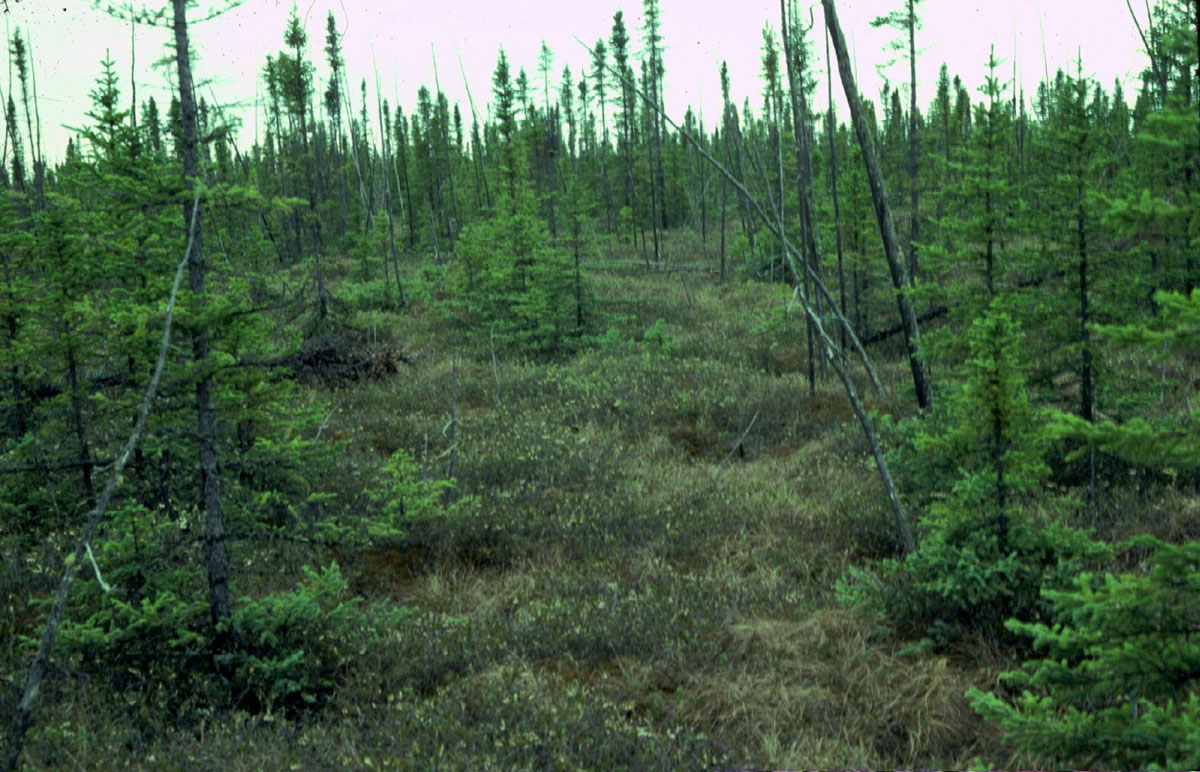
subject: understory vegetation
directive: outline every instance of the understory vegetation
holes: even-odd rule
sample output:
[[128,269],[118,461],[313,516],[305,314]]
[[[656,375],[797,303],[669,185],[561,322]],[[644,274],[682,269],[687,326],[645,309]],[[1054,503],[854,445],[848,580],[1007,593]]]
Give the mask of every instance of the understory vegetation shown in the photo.
[[[321,91],[298,12],[264,67],[266,139],[245,150],[219,108],[194,98],[184,0],[172,3],[178,90],[164,118],[152,100],[125,111],[113,60],[102,63],[85,124],[53,168],[44,158],[26,100],[7,99],[0,179],[0,715],[14,717],[4,764],[32,769],[214,769],[663,770],[737,768],[1195,768],[1200,765],[1200,602],[1200,290],[1200,133],[1197,25],[1186,2],[1159,2],[1147,21],[1150,64],[1135,102],[1061,69],[1030,102],[1006,92],[993,51],[978,101],[944,69],[928,113],[885,90],[881,114],[855,91],[833,1],[822,4],[844,87],[854,109],[850,127],[811,112],[815,43],[792,9],[764,33],[762,110],[726,101],[715,129],[689,112],[677,126],[662,112],[662,40],[656,1],[646,0],[637,63],[622,12],[589,53],[591,71],[552,82],[553,53],[543,47],[540,90],[500,52],[485,122],[421,87],[416,114],[353,102],[332,14]],[[880,21],[912,43],[919,21],[912,1]],[[9,52],[23,97],[29,65],[19,33]]]

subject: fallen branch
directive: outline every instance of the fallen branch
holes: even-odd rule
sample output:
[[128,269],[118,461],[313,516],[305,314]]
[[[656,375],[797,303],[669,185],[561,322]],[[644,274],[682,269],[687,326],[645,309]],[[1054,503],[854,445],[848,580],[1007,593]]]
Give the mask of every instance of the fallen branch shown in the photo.
[[756,411],[748,425],[721,464],[717,470],[716,477],[719,477],[729,460],[739,448],[744,448],[744,441],[753,427],[759,416],[762,409]]
[[79,461],[56,463],[38,463],[21,465],[9,467],[0,467],[0,475],[35,472],[44,473],[92,468],[93,469],[100,469],[112,463],[113,459],[101,459],[99,460]]
[[[893,336],[904,332],[904,324],[898,324],[865,336],[862,340],[864,346],[881,342]],[[950,310],[948,306],[935,306],[918,317],[918,323],[922,324],[947,315]]]

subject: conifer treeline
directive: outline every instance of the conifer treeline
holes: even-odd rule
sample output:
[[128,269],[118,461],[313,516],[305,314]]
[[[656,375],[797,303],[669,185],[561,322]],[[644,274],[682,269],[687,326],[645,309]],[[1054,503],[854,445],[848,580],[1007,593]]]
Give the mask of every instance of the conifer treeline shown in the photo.
[[[510,155],[517,153],[552,239],[562,238],[562,212],[568,187],[584,196],[589,233],[647,263],[685,259],[731,265],[757,278],[786,278],[780,247],[736,200],[679,133],[671,130],[650,103],[663,104],[662,30],[656,0],[648,0],[640,30],[631,31],[619,10],[609,33],[594,43],[588,71],[555,70],[553,52],[543,45],[532,77],[501,53],[493,74],[491,115],[453,105],[436,84],[419,88],[414,114],[407,115],[362,78],[352,87],[332,15],[323,42],[329,81],[317,84],[303,29],[293,16],[280,51],[265,58],[267,132],[264,141],[239,155],[231,136],[208,145],[217,179],[254,183],[267,197],[303,198],[309,208],[274,222],[286,261],[342,250],[377,227],[388,232],[385,251],[444,256],[453,252],[463,227],[494,214],[497,185],[512,184]],[[1168,158],[1133,137],[1169,131],[1163,122],[1176,103],[1194,104],[1193,43],[1186,38],[1186,4],[1157,5],[1149,32],[1154,61],[1131,105],[1118,83],[1109,90],[1085,78],[1087,62],[1073,63],[1040,86],[1031,100],[1003,78],[1000,61],[983,49],[978,54],[990,73],[976,93],[942,65],[933,102],[922,114],[899,89],[885,88],[878,101],[864,104],[907,252],[909,272],[936,294],[950,269],[975,264],[990,292],[1044,285],[1038,255],[1059,250],[1068,222],[1059,190],[1064,164],[1074,163],[1088,194],[1115,197],[1171,179],[1190,186],[1191,148],[1177,148],[1174,175],[1161,175]],[[722,118],[710,129],[690,109],[679,123],[718,159],[727,159],[751,190],[780,213],[789,230],[813,238],[814,255],[834,269],[836,230],[843,231],[847,311],[869,329],[885,324],[886,306],[871,303],[880,273],[866,186],[853,133],[811,110],[821,69],[808,28],[793,21],[782,35],[773,21],[763,31],[762,104],[730,104],[724,66]],[[1139,280],[1155,287],[1184,289],[1196,276],[1178,238],[1136,268]],[[685,234],[700,241],[686,257],[667,246]],[[835,223],[832,179],[842,174]],[[150,105],[143,106],[143,126],[158,124]],[[813,190],[797,182],[807,164]],[[1106,226],[1096,207],[1088,227]],[[903,26],[910,8],[886,20]],[[389,260],[363,269],[387,272]]]
[[[318,332],[343,303],[328,273],[331,262],[348,263],[371,288],[367,301],[398,308],[408,301],[404,276],[423,254],[442,264],[457,254],[465,228],[520,210],[540,219],[553,250],[573,250],[574,264],[553,280],[575,299],[572,313],[582,330],[587,312],[581,279],[568,288],[585,255],[646,263],[701,262],[750,278],[791,281],[783,247],[682,136],[689,133],[778,217],[819,273],[836,278],[838,299],[861,338],[886,339],[895,325],[858,143],[844,124],[811,109],[819,83],[815,39],[785,2],[786,29],[763,28],[762,104],[731,102],[729,68],[721,66],[722,112],[711,129],[689,109],[676,132],[662,117],[664,35],[656,0],[645,0],[641,28],[632,31],[621,11],[593,46],[587,71],[556,70],[553,52],[543,46],[532,78],[500,51],[492,79],[490,112],[451,104],[437,82],[420,88],[411,116],[345,67],[342,39],[330,14],[322,46],[328,79],[319,83],[307,34],[295,12],[262,67],[267,125],[262,141],[244,149],[218,107],[198,100],[199,162],[214,199],[207,203],[222,302],[235,320],[306,319],[306,334]],[[980,51],[990,73],[976,95],[942,66],[933,102],[924,113],[906,109],[899,89],[887,89],[864,109],[903,234],[921,318],[973,317],[982,300],[997,296],[1019,298],[1023,326],[1044,329],[1041,378],[1075,373],[1079,415],[1093,417],[1107,387],[1087,333],[1090,325],[1153,311],[1156,290],[1191,290],[1198,278],[1184,202],[1197,191],[1196,46],[1186,2],[1158,3],[1146,33],[1152,61],[1130,106],[1118,83],[1110,90],[1087,80],[1083,61],[1040,84],[1031,101],[1005,83],[995,55]],[[184,140],[178,98],[162,113],[152,97],[128,111],[111,61],[103,63],[85,129],[69,142],[64,162],[51,171],[44,162],[25,43],[17,34],[10,49],[21,94],[7,94],[0,176],[5,184],[2,323],[6,420],[12,436],[23,436],[47,395],[70,400],[78,465],[94,453],[80,431],[98,384],[135,376],[141,347],[107,338],[93,317],[107,313],[133,331],[165,272],[153,261],[171,240],[154,232],[175,201]],[[69,315],[42,318],[51,288],[59,284],[65,309],[92,303],[77,324]],[[901,28],[916,19],[912,3],[883,20]],[[244,334],[235,361],[251,357]],[[50,270],[56,253],[70,270]],[[284,345],[278,334],[268,347],[278,354]]]

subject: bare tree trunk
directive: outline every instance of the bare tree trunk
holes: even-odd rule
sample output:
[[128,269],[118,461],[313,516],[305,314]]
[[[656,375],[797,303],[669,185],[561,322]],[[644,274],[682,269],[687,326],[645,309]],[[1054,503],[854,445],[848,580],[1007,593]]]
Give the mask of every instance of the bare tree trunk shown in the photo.
[[[416,246],[415,211],[412,203],[411,188],[407,166],[407,133],[403,131],[403,115],[397,107],[396,128],[397,153],[400,161],[400,172],[403,182],[404,200],[406,205],[409,228],[409,248]],[[486,192],[486,167],[484,171],[485,190]],[[489,209],[491,205],[489,196]]]
[[[827,359],[841,380],[845,391],[870,447],[892,511],[902,558],[915,550],[915,539],[897,491],[884,454],[864,406],[838,352],[837,344],[827,333],[812,303],[798,291],[801,285],[797,283],[797,294],[807,317],[813,321],[815,331],[823,346]],[[738,192],[764,223],[786,246],[792,257],[800,253],[784,236],[777,222],[769,218],[746,188],[714,158],[700,147],[694,138],[682,131],[667,117],[668,122],[708,160]],[[859,352],[877,391],[879,383],[857,338],[850,332],[851,340]],[[831,303],[828,291],[818,277],[813,276],[813,282]],[[850,326],[840,313],[838,318],[844,330]],[[798,277],[801,269],[792,267]],[[811,276],[811,266],[806,270]]]
[[[745,186],[747,182],[745,153],[736,108],[734,108],[732,125],[737,149],[737,159],[741,185]],[[751,264],[755,264],[756,246],[756,230],[748,202],[743,201],[743,209],[744,229],[747,233]]]
[[[821,275],[820,262],[816,244],[816,222],[812,201],[813,194],[811,152],[808,131],[808,112],[807,97],[803,85],[806,70],[805,63],[793,43],[792,32],[792,15],[785,0],[780,0],[785,56],[787,66],[793,121],[794,139],[796,146],[801,223],[806,257],[816,275]],[[813,344],[813,331],[810,326],[808,331],[809,345],[809,370],[810,392],[815,394]],[[825,360],[821,358],[822,377],[826,375]],[[821,302],[818,297],[818,314],[822,313]]]
[[[1193,20],[1197,45],[1200,46],[1200,0],[1193,0]],[[1197,78],[1200,78],[1200,59],[1197,62]],[[1197,108],[1199,114],[1200,112],[1200,100],[1197,100]],[[1197,139],[1198,145],[1197,149],[1200,151],[1200,138]],[[1200,161],[1200,155],[1198,155],[1198,161]]]
[[844,37],[837,18],[834,0],[822,0],[828,30],[837,56],[840,76],[849,105],[853,124],[861,149],[883,244],[904,329],[905,340],[918,406],[923,410],[931,409],[933,401],[928,369],[920,351],[920,334],[912,302],[907,290],[909,282],[900,251],[894,223],[887,200],[882,175],[861,106]]
[[[321,256],[323,249],[323,241],[321,229],[321,221],[317,210],[316,191],[313,178],[312,159],[309,146],[308,129],[308,118],[306,106],[302,103],[300,107],[299,118],[301,141],[301,148],[304,158],[305,181],[308,200],[309,217],[311,218],[310,231],[312,235],[315,276],[317,282],[319,319],[323,321],[328,316],[328,294]],[[295,52],[296,62],[302,62],[302,52],[298,47]]]
[[[709,181],[707,165],[701,163],[701,235],[707,263],[707,256],[708,194]],[[702,141],[704,139],[703,120],[702,112],[699,121]]]
[[[1159,61],[1158,52],[1146,39],[1139,21],[1133,10],[1130,0],[1126,0],[1128,10],[1148,55],[1154,75],[1159,86],[1162,103],[1165,104],[1168,90],[1166,73]],[[1200,43],[1200,2],[1196,2],[1197,33],[1198,43]],[[1151,25],[1154,20],[1150,19]]]
[[35,167],[35,183],[38,195],[40,209],[44,210],[46,205],[44,185],[45,175],[45,161],[42,149],[42,136],[38,95],[36,83],[36,68],[34,64],[32,44],[29,44],[29,53],[30,82],[33,93],[34,117],[36,129],[35,143],[37,156],[37,161]]
[[[220,477],[217,444],[217,426],[213,395],[213,378],[209,369],[210,338],[205,325],[197,325],[191,330],[193,359],[201,374],[196,384],[197,438],[201,469],[205,526],[204,535],[211,621],[216,631],[231,614],[229,579],[230,567],[220,494]],[[200,183],[198,135],[186,16],[186,0],[172,0],[183,144],[184,189],[192,192]],[[194,221],[193,239],[188,261],[190,289],[201,305],[205,305],[205,282],[206,268],[203,256],[202,225]],[[228,633],[215,632],[213,652],[219,654],[228,649],[231,642]],[[184,205],[185,224],[189,213]]]
[[[1095,397],[1093,383],[1093,367],[1089,328],[1090,321],[1088,283],[1088,250],[1086,228],[1085,193],[1081,177],[1077,192],[1077,211],[1076,215],[1079,289],[1079,320],[1081,339],[1081,417],[1090,424],[1095,422]],[[1096,481],[1095,448],[1089,446],[1088,459],[1087,511],[1094,514],[1096,499]]]
[[914,5],[915,0],[907,0],[910,68],[909,154],[910,198],[911,217],[909,243],[909,282],[915,285],[918,272],[917,246],[919,218],[918,200],[919,170],[918,126],[917,117],[916,88],[915,12]]
[[333,138],[332,145],[332,166],[337,176],[338,182],[339,203],[341,220],[340,219],[339,235],[344,237],[348,229],[348,197],[345,171],[346,149],[345,135],[341,130],[340,119],[335,126],[331,120],[331,126]]
[[[646,148],[649,171],[651,194],[651,221],[654,251],[654,261],[657,266],[661,261],[661,251],[659,235],[660,220],[659,215],[658,187],[656,182],[654,146],[651,142],[647,141]],[[654,121],[657,126],[657,118],[655,117]]]
[[[407,304],[400,273],[399,263],[395,240],[394,214],[392,208],[390,192],[390,184],[385,171],[390,164],[395,175],[395,166],[391,160],[389,131],[380,95],[380,89],[378,73],[376,68],[377,107],[381,139],[382,161],[384,165],[384,170],[381,176],[383,180],[383,205],[387,218],[389,241],[389,251],[395,276],[395,282],[398,293],[398,306],[403,309]],[[385,259],[385,284],[387,280],[387,263]],[[399,195],[399,181],[397,177],[397,195]]]
[[726,212],[728,183],[722,178],[721,216],[720,257],[720,281],[724,282],[726,278],[726,266],[727,262],[726,251],[726,223],[727,219]]
[[[821,318],[806,295],[799,292],[801,284],[797,281],[797,295],[807,316],[813,323],[815,332],[822,344],[827,358],[840,379],[870,447],[894,517],[897,537],[900,547],[901,558],[915,550],[915,539],[895,486],[884,454],[856,388],[842,362],[836,342],[825,331]],[[697,141],[667,118],[667,120],[677,132],[693,145],[739,193],[749,208],[753,209],[766,226],[785,244],[790,256],[796,256],[800,253],[785,237],[777,221],[769,217],[745,187],[727,170],[700,146]],[[793,272],[798,278],[802,270],[812,276],[813,283],[833,307],[828,291],[818,277],[812,274],[811,265],[798,268],[793,265]],[[877,390],[879,383],[857,337],[849,333]],[[850,326],[844,317],[838,314],[838,319],[844,330]]]
[[348,79],[345,79],[343,88],[344,106],[343,112],[345,113],[349,130],[350,154],[353,160],[357,180],[360,199],[364,210],[364,229],[369,230],[373,224],[373,215],[371,203],[368,197],[358,154],[357,142],[353,130],[353,107],[349,97]]
[[[828,126],[827,131],[830,159],[830,174],[835,230],[835,237],[837,257],[839,290],[840,310],[843,317],[847,315],[846,293],[840,208],[837,181],[838,166],[835,137],[836,131],[836,118],[834,107],[832,85],[832,69],[830,65],[829,46],[829,37],[827,33],[826,38],[828,116],[827,121]],[[840,339],[843,354],[846,347],[845,330],[842,328]]]
[[[92,460],[83,422],[82,407],[83,403],[78,375],[78,370],[74,346],[68,342],[67,354],[68,376],[71,393],[72,424],[76,438],[78,458],[80,465],[81,478],[89,510],[95,507],[96,497],[92,477]],[[64,331],[68,336],[70,331]]]
[[[486,165],[483,155],[483,145],[479,135],[478,126],[478,117],[462,63],[461,56],[457,56],[460,69],[472,114],[472,142],[476,165],[482,179],[484,195],[489,211],[492,207],[492,203]],[[456,56],[458,55],[456,46]]]
[[[623,140],[622,154],[624,159],[625,171],[626,199],[629,204],[631,215],[630,229],[631,245],[636,249],[637,245],[638,221],[638,206],[636,186],[633,174],[633,165],[632,148],[633,130],[632,123],[633,99],[630,94],[629,87],[623,84],[622,89],[622,117],[621,124]],[[649,258],[646,252],[645,245],[644,229],[642,229],[642,254],[648,270],[650,266]],[[625,73],[619,73],[618,77],[625,81]]]

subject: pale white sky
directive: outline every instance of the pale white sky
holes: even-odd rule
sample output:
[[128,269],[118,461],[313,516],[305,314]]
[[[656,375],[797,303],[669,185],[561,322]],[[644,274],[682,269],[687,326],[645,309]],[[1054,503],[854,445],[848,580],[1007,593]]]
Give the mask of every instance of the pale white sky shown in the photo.
[[[385,98],[410,112],[421,84],[433,88],[432,43],[443,91],[470,118],[457,51],[478,109],[484,111],[499,48],[503,44],[514,70],[523,66],[540,92],[537,57],[543,39],[555,53],[555,85],[566,63],[577,80],[589,57],[574,37],[589,43],[610,35],[613,11],[623,6],[634,45],[640,47],[641,3],[556,0],[300,0],[297,8],[309,31],[311,56],[323,91],[326,74],[323,50],[325,17],[331,9],[338,20],[357,109],[359,79],[366,78],[374,116],[374,56]],[[989,47],[993,42],[1006,79],[1011,79],[1015,48],[1019,77],[1030,99],[1043,70],[1042,30],[1050,73],[1067,66],[1081,49],[1085,72],[1110,89],[1115,78],[1125,81],[1127,99],[1138,85],[1132,80],[1146,61],[1124,0],[927,0],[921,7],[925,27],[918,36],[918,99],[924,111],[933,97],[938,68],[944,60],[974,94],[982,80]],[[688,105],[703,111],[709,125],[720,114],[719,62],[728,60],[734,97],[740,105],[747,95],[756,111],[761,105],[761,30],[767,21],[779,28],[779,0],[660,0],[666,52],[666,108],[678,120]],[[92,8],[91,0],[15,0],[5,21],[8,28],[22,27],[32,47],[47,157],[61,158],[67,135],[62,125],[81,125],[106,49],[120,72],[123,102],[129,100],[131,29]],[[254,103],[266,54],[281,50],[284,26],[292,5],[290,0],[246,0],[237,10],[193,28],[196,74],[207,100],[243,106],[240,145],[254,140]],[[870,29],[869,20],[901,4],[901,0],[838,0],[839,14],[846,36],[854,45],[861,90],[876,99],[882,84],[875,66],[888,60],[891,31]],[[153,94],[164,111],[169,99],[168,69],[149,65],[168,54],[166,30],[136,29],[136,78],[138,102]],[[823,24],[820,2],[801,0],[802,14],[812,8],[816,62],[824,70]],[[884,72],[894,85],[908,83],[907,64],[901,61]],[[825,108],[823,80],[815,105]],[[0,86],[7,97],[9,82],[0,76]],[[213,4],[202,0],[195,17]],[[844,106],[835,73],[834,91]]]

